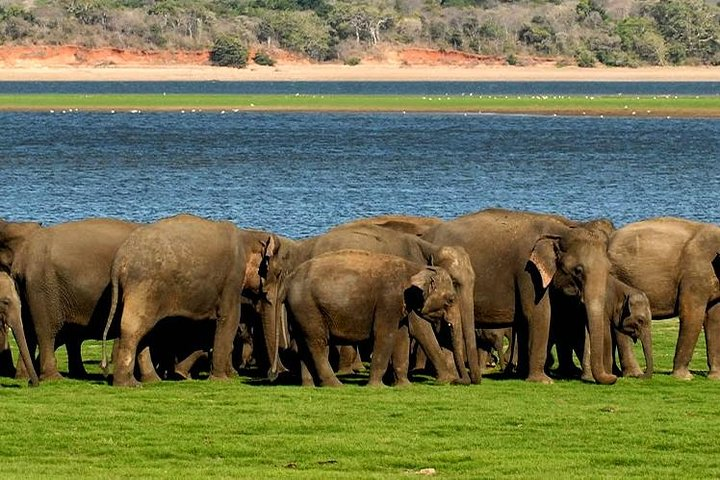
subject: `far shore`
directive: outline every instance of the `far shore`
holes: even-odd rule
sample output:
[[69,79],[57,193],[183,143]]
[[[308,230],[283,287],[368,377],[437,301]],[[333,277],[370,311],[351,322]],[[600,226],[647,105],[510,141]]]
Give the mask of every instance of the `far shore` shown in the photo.
[[303,64],[281,64],[271,67],[251,65],[243,69],[190,64],[123,66],[114,65],[106,66],[31,65],[0,66],[0,81],[495,81],[570,81],[635,82],[720,82],[720,67],[700,67],[582,68],[571,66],[559,67],[552,65],[530,66],[488,65],[478,64],[466,66],[381,64],[363,64],[352,66],[337,64]]

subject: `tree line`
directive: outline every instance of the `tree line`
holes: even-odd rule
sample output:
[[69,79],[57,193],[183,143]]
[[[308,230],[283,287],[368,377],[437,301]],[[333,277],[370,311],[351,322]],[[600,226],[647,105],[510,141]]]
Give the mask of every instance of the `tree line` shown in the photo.
[[532,56],[557,57],[560,61],[588,67],[598,64],[618,66],[702,64],[720,66],[720,2],[696,0],[263,0],[0,0],[0,44],[35,44],[146,49],[211,50],[217,62],[241,66],[249,50],[260,50],[266,64],[272,64],[271,51],[281,49],[318,61],[338,60],[356,64],[362,57],[382,55],[383,49],[411,46],[460,51],[503,58],[512,64]]

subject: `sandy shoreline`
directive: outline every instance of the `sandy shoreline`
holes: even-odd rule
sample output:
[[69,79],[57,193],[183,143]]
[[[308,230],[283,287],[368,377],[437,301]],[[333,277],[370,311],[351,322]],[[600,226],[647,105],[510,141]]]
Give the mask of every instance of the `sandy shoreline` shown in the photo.
[[688,67],[598,68],[558,67],[551,65],[533,66],[475,65],[470,66],[371,64],[351,66],[332,64],[282,64],[271,67],[252,66],[242,69],[196,65],[175,65],[110,66],[66,66],[61,65],[25,66],[0,66],[0,81],[601,81],[616,82],[651,81],[670,82],[699,81],[720,82],[720,67]]

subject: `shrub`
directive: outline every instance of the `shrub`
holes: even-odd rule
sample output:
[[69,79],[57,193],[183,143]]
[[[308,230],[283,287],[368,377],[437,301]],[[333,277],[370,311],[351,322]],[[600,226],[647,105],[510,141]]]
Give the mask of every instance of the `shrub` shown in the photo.
[[248,49],[240,40],[229,37],[221,37],[214,42],[210,55],[211,64],[219,66],[227,66],[239,68],[243,68],[247,66],[249,54]]
[[275,66],[275,61],[267,52],[261,51],[257,51],[253,58],[254,63],[263,66]]
[[578,66],[584,68],[591,68],[595,66],[596,58],[594,54],[590,51],[586,49],[579,49],[575,54],[575,58]]
[[344,64],[349,66],[353,66],[357,65],[361,63],[361,59],[359,57],[353,56],[349,57],[344,60]]
[[507,55],[506,60],[507,64],[513,66],[518,65],[519,61],[516,55],[511,53],[512,54]]

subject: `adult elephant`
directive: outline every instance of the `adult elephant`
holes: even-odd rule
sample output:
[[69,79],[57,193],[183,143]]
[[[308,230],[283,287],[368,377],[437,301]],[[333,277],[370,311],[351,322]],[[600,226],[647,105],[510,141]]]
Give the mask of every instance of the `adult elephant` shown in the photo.
[[[355,249],[396,256],[412,262],[441,267],[447,271],[457,288],[458,298],[457,302],[461,313],[460,324],[452,326],[452,345],[455,361],[455,372],[451,373],[447,371],[445,358],[438,343],[431,325],[425,321],[419,325],[416,335],[421,337],[430,350],[426,352],[438,371],[439,378],[447,379],[459,376],[461,383],[480,382],[481,374],[477,357],[477,349],[473,325],[473,293],[475,286],[475,275],[466,252],[461,248],[436,246],[414,235],[404,233],[388,228],[370,224],[344,226],[335,228],[323,235],[298,242],[280,237],[277,247],[277,259],[273,264],[275,268],[284,272],[274,272],[273,277],[281,277],[291,272],[304,261],[325,253],[348,249]],[[268,315],[280,318],[281,313],[277,308],[270,312],[264,312],[264,316]],[[277,336],[274,340],[276,348],[269,352],[277,352]],[[465,364],[470,366],[469,377]],[[271,358],[278,358],[276,353],[271,354]]]
[[34,368],[31,355],[25,337],[22,319],[20,298],[16,288],[15,281],[5,272],[0,272],[0,329],[7,332],[7,326],[12,330],[20,352],[21,361],[24,363],[30,377],[30,384],[33,386],[38,386],[39,380]]
[[362,218],[340,225],[334,228],[355,227],[369,225],[375,225],[396,231],[413,235],[420,236],[433,227],[444,221],[436,217],[430,217],[403,215],[383,215],[374,217]]
[[322,386],[341,386],[329,363],[329,343],[331,337],[343,342],[355,343],[373,338],[373,349],[369,385],[380,385],[391,357],[399,384],[407,384],[407,344],[402,337],[407,337],[407,327],[412,335],[415,323],[426,321],[433,323],[444,321],[453,324],[459,324],[459,310],[455,304],[456,294],[452,279],[442,268],[411,262],[398,257],[359,250],[340,250],[315,257],[299,266],[286,280],[280,297],[287,307],[289,323],[298,331],[304,365],[313,365],[318,380]]
[[[118,250],[112,264],[111,275],[112,295],[110,312],[107,317],[103,345],[120,303],[122,308],[113,384],[120,386],[133,386],[138,384],[133,374],[137,349],[144,338],[161,319],[172,317],[181,317],[198,320],[212,319],[217,322],[214,337],[211,379],[228,379],[233,340],[237,334],[240,317],[240,298],[244,288],[261,295],[274,245],[274,235],[264,232],[239,229],[230,222],[216,222],[189,215],[177,215],[133,231]],[[266,331],[275,332],[275,325],[265,325]],[[106,355],[103,347],[103,369],[107,367]]]
[[[22,223],[0,222],[0,264],[11,271],[23,302],[24,318],[31,353],[39,345],[39,371],[41,380],[62,378],[58,370],[54,349],[65,343],[68,353],[69,376],[79,377],[85,374],[80,351],[82,340],[101,337],[109,306],[110,265],[117,249],[139,225],[114,219],[97,218],[70,222],[44,228],[35,223]],[[26,370],[19,364],[18,375],[23,376]]]
[[650,219],[626,225],[615,232],[610,239],[609,252],[613,275],[624,282],[645,292],[649,300],[653,319],[665,319],[679,316],[680,326],[673,364],[672,376],[689,381],[693,376],[688,369],[700,331],[704,324],[707,347],[708,378],[720,380],[720,227],[710,224],[678,218],[665,217]]
[[526,351],[521,347],[520,371],[531,381],[552,383],[544,370],[546,360],[551,311],[548,288],[552,282],[560,288],[574,288],[586,307],[591,343],[591,364],[593,376],[598,383],[613,384],[617,377],[604,370],[603,352],[611,346],[605,344],[605,329],[604,312],[607,278],[610,268],[607,252],[607,234],[610,228],[608,222],[577,223],[560,216],[498,209],[489,209],[447,221],[427,231],[422,238],[437,245],[462,246],[469,254],[476,276],[474,296],[474,311],[476,327],[495,328],[514,325],[520,336],[520,345],[527,345]]

